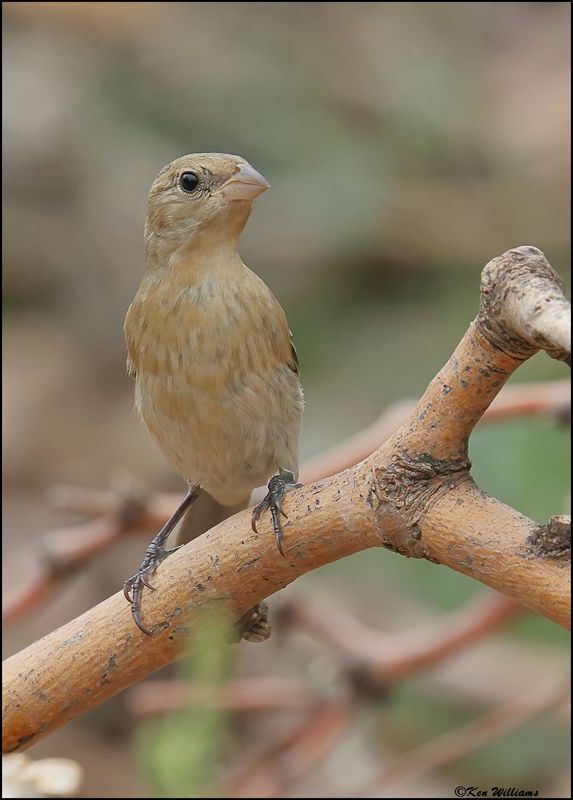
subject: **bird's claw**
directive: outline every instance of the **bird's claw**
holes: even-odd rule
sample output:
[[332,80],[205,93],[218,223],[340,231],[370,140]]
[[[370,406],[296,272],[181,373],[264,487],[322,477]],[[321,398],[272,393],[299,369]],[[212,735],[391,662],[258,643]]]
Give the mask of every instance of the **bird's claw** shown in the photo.
[[279,514],[288,518],[282,507],[282,501],[287,490],[295,488],[300,488],[301,484],[289,483],[286,478],[279,474],[272,477],[268,484],[268,492],[264,499],[254,508],[251,522],[253,531],[258,534],[257,523],[261,516],[263,511],[270,510],[272,519],[273,529],[278,549],[281,555],[286,558],[283,547],[283,542],[284,536]]
[[269,638],[271,634],[271,625],[268,619],[268,605],[264,602],[260,602],[243,615],[233,628],[232,637],[231,641],[237,642],[243,639],[250,642],[262,642]]
[[155,591],[155,587],[147,581],[145,574],[141,575],[141,581],[146,587],[152,591]]
[[136,624],[143,633],[150,636],[153,632],[145,626],[141,617],[141,597],[144,586],[153,590],[155,589],[148,583],[146,573],[140,570],[136,575],[124,582],[123,593],[127,600],[131,605],[131,610],[132,616]]
[[135,622],[142,632],[149,636],[153,632],[145,626],[141,618],[141,598],[144,586],[153,592],[156,588],[149,582],[149,578],[153,576],[159,564],[172,553],[176,551],[178,547],[167,549],[161,547],[152,542],[147,549],[146,555],[137,573],[129,579],[124,582],[123,592],[126,599],[131,605],[131,612]]

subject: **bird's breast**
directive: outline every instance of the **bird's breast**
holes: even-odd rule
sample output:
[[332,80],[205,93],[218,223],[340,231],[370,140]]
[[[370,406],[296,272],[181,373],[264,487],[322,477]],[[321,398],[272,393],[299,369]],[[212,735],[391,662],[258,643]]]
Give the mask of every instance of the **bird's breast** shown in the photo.
[[160,291],[139,294],[130,308],[125,326],[130,366],[136,377],[136,405],[146,425],[172,465],[189,480],[196,481],[223,504],[231,504],[248,495],[251,489],[263,483],[280,464],[296,471],[298,435],[303,404],[302,393],[296,372],[293,368],[290,336],[283,311],[264,284],[247,273],[241,281],[206,281],[199,285],[174,291],[162,286]]
[[276,346],[277,333],[269,313],[269,302],[240,284],[229,280],[225,282],[207,279],[192,286],[180,288],[161,287],[159,291],[143,293],[137,297],[129,311],[125,326],[130,366],[143,392],[152,392],[154,404],[164,412],[176,414],[189,411],[189,404],[197,393],[209,393],[213,399],[231,385],[240,387],[250,374],[265,375],[277,365]]

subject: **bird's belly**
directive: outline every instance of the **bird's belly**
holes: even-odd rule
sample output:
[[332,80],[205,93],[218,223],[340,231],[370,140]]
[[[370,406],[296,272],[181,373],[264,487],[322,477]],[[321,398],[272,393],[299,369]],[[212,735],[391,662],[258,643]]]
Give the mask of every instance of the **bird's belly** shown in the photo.
[[198,484],[223,505],[234,505],[247,499],[254,488],[263,485],[281,466],[296,474],[298,463],[298,440],[303,404],[302,393],[297,376],[284,364],[265,371],[236,373],[224,365],[206,364],[202,369],[194,368],[179,376],[173,373],[157,375],[137,373],[136,404],[146,425],[171,465],[191,483]]

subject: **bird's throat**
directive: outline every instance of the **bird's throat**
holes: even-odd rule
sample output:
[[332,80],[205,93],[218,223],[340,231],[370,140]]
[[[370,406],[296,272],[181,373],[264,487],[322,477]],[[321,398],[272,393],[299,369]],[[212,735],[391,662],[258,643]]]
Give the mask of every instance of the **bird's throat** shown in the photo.
[[194,229],[190,229],[179,237],[167,240],[152,234],[146,238],[146,256],[148,272],[168,273],[176,282],[190,282],[207,272],[225,272],[243,266],[238,251],[238,242],[251,210],[251,203],[235,203],[232,214],[227,214],[210,220],[208,224],[200,225]]

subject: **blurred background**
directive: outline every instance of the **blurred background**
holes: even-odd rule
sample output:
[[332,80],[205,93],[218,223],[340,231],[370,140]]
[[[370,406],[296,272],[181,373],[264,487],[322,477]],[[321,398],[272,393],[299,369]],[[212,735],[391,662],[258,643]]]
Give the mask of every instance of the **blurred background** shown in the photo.
[[[126,374],[122,323],[143,271],[142,229],[148,188],[161,165],[188,152],[219,151],[241,154],[266,176],[273,187],[258,203],[242,241],[242,258],[268,283],[285,308],[297,347],[307,403],[301,446],[304,460],[368,426],[394,401],[418,397],[454,348],[477,310],[480,272],[486,261],[517,244],[538,245],[567,282],[570,259],[570,3],[23,3],[3,2],[3,428],[5,589],[15,588],[31,568],[43,532],[69,523],[71,518],[50,507],[46,494],[57,483],[100,488],[127,474],[151,491],[183,490],[133,412],[133,384]],[[353,788],[397,757],[528,690],[542,673],[558,672],[568,661],[568,637],[552,623],[525,614],[482,643],[384,692],[361,696],[354,717],[322,759],[280,793],[240,796],[303,796]],[[43,741],[30,754],[67,756],[81,762],[85,772],[80,797],[193,796],[223,777],[226,765],[240,763],[247,748],[289,727],[280,714],[227,718],[216,725],[191,711],[169,726],[170,717],[143,721],[127,707],[124,694]],[[341,606],[381,632],[421,626],[459,607],[484,588],[442,567],[411,562],[381,550],[364,553],[309,574],[280,595]],[[483,426],[471,439],[475,478],[487,490],[539,521],[568,510],[568,429],[549,416]],[[404,796],[449,796],[458,783],[534,788],[552,797],[568,796],[568,723],[562,712],[542,717],[400,789]],[[148,538],[133,536],[103,554],[33,613],[6,629],[3,654],[7,656],[116,591],[139,561]],[[279,623],[269,643],[235,647],[225,675],[300,678],[318,693],[333,691],[338,675],[334,654],[303,635],[281,635]],[[513,383],[564,379],[565,368],[538,355],[520,369]],[[195,756],[203,766],[172,784],[198,733],[212,745]]]

